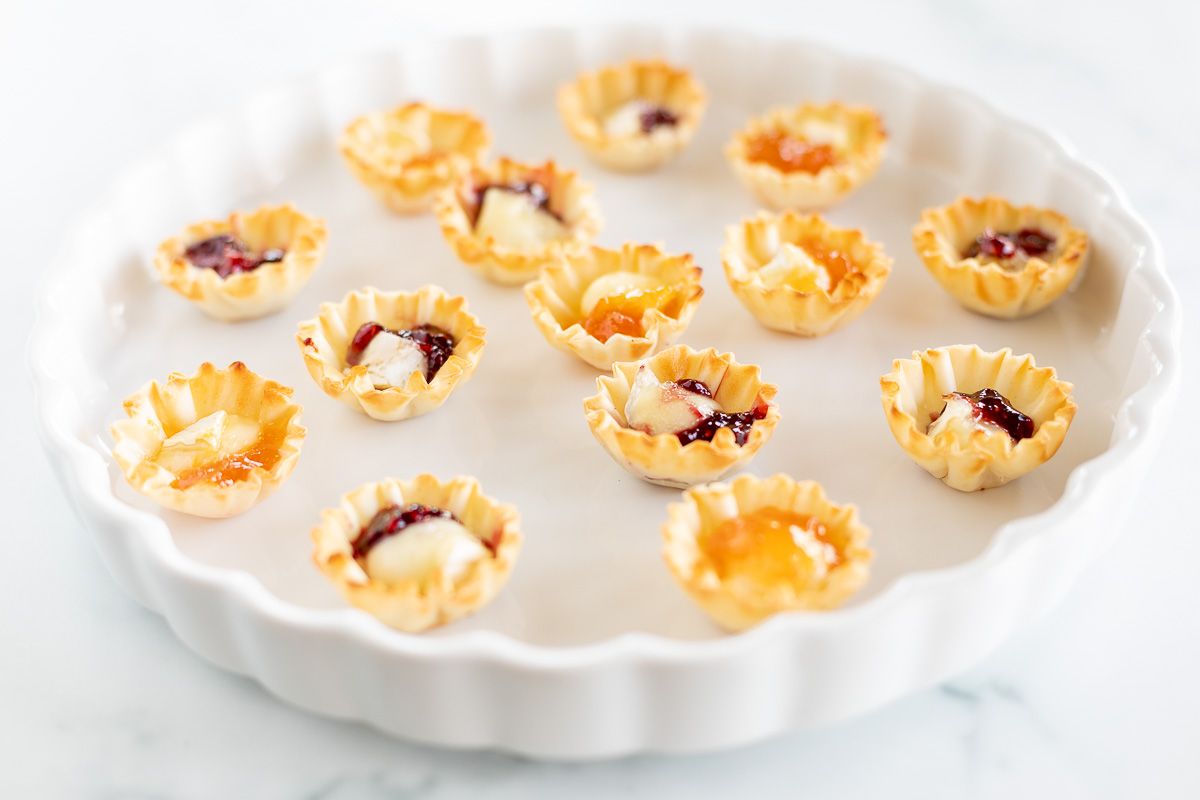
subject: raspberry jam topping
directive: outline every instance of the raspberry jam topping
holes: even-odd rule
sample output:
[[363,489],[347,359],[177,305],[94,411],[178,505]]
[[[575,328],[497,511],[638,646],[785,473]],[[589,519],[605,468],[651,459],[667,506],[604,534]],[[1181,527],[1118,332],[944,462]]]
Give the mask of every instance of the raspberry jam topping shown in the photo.
[[281,261],[286,253],[283,249],[271,248],[255,254],[242,240],[227,234],[222,234],[191,244],[185,251],[185,257],[193,266],[214,270],[223,280],[237,273],[252,271],[263,264]]
[[776,131],[761,134],[750,141],[747,145],[746,160],[767,164],[783,172],[803,172],[815,174],[838,161],[837,153],[831,145],[814,143],[802,138],[792,136],[782,132]]
[[[683,445],[696,441],[712,441],[719,429],[728,427],[733,432],[736,444],[742,447],[748,439],[754,421],[765,418],[767,411],[766,403],[761,403],[750,411],[732,413],[716,411],[702,418],[693,426],[675,434]],[[674,382],[676,386],[696,394],[712,398],[711,390],[706,383],[693,379],[684,379]]]
[[360,365],[364,353],[376,336],[386,331],[411,341],[420,349],[426,360],[425,379],[430,382],[453,353],[455,344],[453,337],[447,332],[433,325],[423,324],[410,329],[391,330],[374,320],[360,326],[352,339],[345,356],[345,363],[350,366]]
[[662,126],[673,127],[677,125],[679,121],[678,116],[665,107],[659,106],[654,106],[641,112],[639,116],[639,122],[642,133],[647,134],[651,133],[657,128]]
[[366,556],[368,552],[382,540],[400,533],[409,526],[434,518],[448,519],[456,522],[460,521],[448,510],[418,504],[411,504],[404,507],[389,505],[379,510],[362,530],[352,543],[353,558],[360,559]]
[[973,258],[981,256],[998,260],[1008,260],[1020,254],[1027,258],[1042,256],[1052,249],[1056,241],[1055,237],[1035,228],[1023,228],[1015,232],[997,232],[988,228],[974,240],[963,253],[963,258]]
[[971,405],[977,420],[993,424],[1002,429],[1015,441],[1032,437],[1035,429],[1034,421],[1011,405],[1007,398],[993,388],[984,388],[972,394],[953,392],[954,395],[968,401]]

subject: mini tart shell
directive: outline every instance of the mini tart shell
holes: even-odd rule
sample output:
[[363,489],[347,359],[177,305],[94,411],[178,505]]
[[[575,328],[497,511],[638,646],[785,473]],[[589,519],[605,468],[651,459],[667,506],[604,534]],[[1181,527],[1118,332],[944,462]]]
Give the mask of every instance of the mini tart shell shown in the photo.
[[[475,478],[457,477],[444,482],[426,473],[409,480],[388,479],[366,484],[342,496],[338,507],[322,511],[320,523],[312,529],[314,563],[350,604],[367,612],[389,626],[408,632],[420,632],[471,614],[491,601],[508,580],[522,545],[517,509],[484,496]],[[417,503],[450,510],[472,534],[486,541],[498,542],[493,557],[477,561],[455,580],[386,582],[371,578],[353,557],[352,542],[379,509],[392,504],[403,505]]]
[[[200,517],[223,518],[242,513],[277,489],[295,469],[307,431],[300,424],[301,406],[292,400],[292,389],[253,373],[243,362],[234,362],[225,370],[206,362],[192,376],[172,372],[164,383],[151,381],[123,401],[127,417],[110,425],[114,459],[131,487],[167,508]],[[283,425],[278,461],[268,469],[261,467],[226,487],[205,480],[180,489],[172,485],[177,475],[153,460],[168,437],[218,410],[257,420],[261,426]]]
[[[780,411],[774,400],[778,390],[776,386],[762,381],[759,366],[738,364],[730,353],[720,353],[712,348],[696,351],[684,345],[676,345],[640,362],[620,362],[613,364],[611,376],[597,377],[598,393],[584,400],[584,411],[591,432],[613,459],[631,473],[651,483],[678,488],[713,480],[751,459],[771,436],[780,418]],[[684,446],[674,434],[652,435],[626,426],[624,408],[637,370],[644,362],[661,381],[691,378],[705,382],[713,392],[713,397],[729,412],[750,410],[760,402],[768,405],[766,417],[755,421],[745,444],[738,446],[732,431],[726,428],[718,430],[712,441],[695,441]]]
[[[690,254],[672,255],[664,253],[658,246],[626,243],[619,251],[593,246],[547,266],[538,279],[526,285],[524,291],[535,324],[549,343],[558,349],[573,353],[589,364],[600,369],[609,369],[614,362],[639,360],[672,343],[689,325],[703,293],[700,281],[702,272]],[[580,303],[589,286],[600,276],[620,271],[651,275],[661,280],[662,285],[676,287],[686,294],[677,316],[671,316],[657,309],[649,309],[643,317],[645,335],[636,337],[618,333],[603,343],[583,329]]]
[[[387,292],[369,287],[348,293],[339,303],[322,303],[317,317],[300,323],[296,336],[308,372],[325,393],[358,409],[375,420],[398,421],[426,413],[441,406],[458,385],[467,381],[477,367],[485,345],[486,330],[475,316],[468,312],[466,298],[450,295],[440,287],[429,285],[412,292]],[[371,320],[394,330],[429,324],[447,331],[455,340],[454,352],[429,382],[421,372],[412,373],[404,385],[376,389],[362,365],[347,368],[345,354],[358,328]]]
[[[820,484],[813,481],[798,482],[788,476],[779,474],[763,479],[744,474],[727,483],[713,483],[691,488],[683,493],[682,503],[669,504],[667,521],[663,524],[664,558],[670,571],[692,600],[723,628],[735,632],[754,626],[773,614],[786,611],[831,609],[840,606],[867,581],[872,553],[866,545],[870,532],[859,520],[856,507],[830,502]],[[836,539],[840,560],[821,580],[799,592],[790,589],[769,593],[721,580],[699,547],[699,536],[726,520],[768,507],[809,515],[823,522]]]
[[[879,117],[873,109],[833,102],[825,104],[806,103],[794,108],[775,108],[749,121],[744,129],[735,134],[724,151],[738,179],[765,205],[777,209],[819,210],[836,203],[871,177],[882,163],[887,141],[887,134]],[[800,171],[784,172],[768,164],[749,161],[746,147],[759,135],[775,132],[799,134],[801,125],[808,120],[820,120],[845,126],[850,136],[849,148],[841,162],[812,173]]]
[[[484,158],[490,143],[490,135],[484,122],[470,113],[436,108],[420,102],[412,102],[388,111],[376,111],[355,118],[343,131],[338,144],[339,150],[350,172],[381,201],[393,211],[407,214],[428,212],[436,192],[450,185]],[[399,160],[386,141],[389,135],[405,135],[410,131],[428,138],[435,152],[416,155]]]
[[[305,215],[289,204],[279,206],[263,206],[251,212],[235,212],[224,220],[210,220],[189,225],[182,233],[161,242],[154,256],[154,267],[161,282],[195,304],[210,316],[223,321],[233,321],[261,317],[284,308],[306,284],[323,257],[327,239],[325,221]],[[196,267],[187,260],[184,252],[191,244],[222,234],[235,235],[257,252],[272,248],[282,248],[287,252],[281,261],[266,263],[253,270],[234,274],[223,279],[212,269]]]
[[[1086,233],[1073,227],[1066,217],[1054,211],[1034,206],[1015,206],[1003,198],[991,196],[978,199],[963,197],[944,207],[925,210],[912,232],[913,246],[926,267],[943,288],[965,307],[981,314],[1006,320],[1028,316],[1043,309],[1062,295],[1073,282],[1087,258],[1089,243]],[[1032,257],[1019,269],[1012,270],[995,263],[985,263],[976,258],[962,258],[962,251],[985,230],[1010,231],[1034,226],[1054,236],[1056,241],[1052,258]]]
[[[1061,446],[1078,407],[1071,396],[1072,385],[1057,378],[1054,368],[1039,368],[1031,355],[1015,355],[1008,349],[988,353],[975,345],[955,345],[915,352],[911,359],[895,359],[892,371],[880,379],[883,410],[894,438],[917,464],[952,488],[966,492],[996,487],[1024,475],[1051,458]],[[926,432],[933,415],[943,410],[945,394],[953,392],[973,393],[983,388],[993,388],[1007,398],[1015,408],[1034,420],[1035,434],[1014,444],[1009,436],[973,431],[967,443],[962,443],[948,430],[931,437]]]
[[[601,220],[591,185],[581,180],[576,172],[559,168],[552,160],[536,166],[502,157],[488,167],[475,167],[455,185],[442,190],[435,198],[434,210],[445,239],[463,263],[487,279],[503,285],[518,285],[535,278],[543,266],[558,259],[564,254],[579,252],[597,235],[601,227]],[[478,236],[467,208],[476,187],[491,183],[506,184],[530,179],[542,181],[548,190],[550,207],[570,230],[572,238],[547,243],[533,250],[517,250],[498,243],[490,236]]]
[[[691,142],[708,102],[706,92],[688,70],[672,66],[661,60],[634,60],[581,74],[572,82],[559,88],[557,99],[558,110],[568,132],[593,160],[608,169],[627,172],[636,172],[654,169],[679,154]],[[626,103],[641,100],[667,108],[679,118],[674,126],[659,126],[649,134],[614,136],[605,131],[605,118]]]
[[[882,246],[867,239],[861,230],[836,228],[818,216],[787,211],[780,214],[761,213],[727,229],[722,261],[727,281],[735,296],[765,327],[802,336],[821,336],[841,327],[858,317],[881,291],[891,271],[892,261],[885,253]],[[844,254],[855,268],[842,277],[832,289],[804,292],[790,286],[766,287],[758,271],[772,260],[776,248],[785,243],[797,244],[806,240],[815,240]]]

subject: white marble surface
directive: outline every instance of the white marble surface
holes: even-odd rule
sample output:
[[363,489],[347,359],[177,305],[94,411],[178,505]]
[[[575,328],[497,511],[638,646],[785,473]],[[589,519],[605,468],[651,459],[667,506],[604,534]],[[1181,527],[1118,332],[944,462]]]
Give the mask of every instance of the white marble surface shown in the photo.
[[[389,740],[359,726],[314,718],[276,702],[252,682],[214,670],[178,644],[164,624],[119,593],[65,505],[29,425],[31,400],[24,376],[15,372],[0,400],[8,457],[0,461],[0,488],[8,511],[0,588],[0,797],[274,798],[688,796],[1167,798],[1200,796],[1200,621],[1195,564],[1200,563],[1200,524],[1188,501],[1198,469],[1189,459],[1200,443],[1187,394],[1200,392],[1194,361],[1189,361],[1177,429],[1139,491],[1141,511],[1115,549],[1096,562],[1058,609],[962,678],[835,729],[802,733],[733,753],[687,758],[643,758],[586,766],[541,765],[499,755],[443,752]],[[440,3],[417,12],[377,0],[337,2],[81,3],[0,0],[0,142],[0,227],[5,254],[1,352],[8,363],[20,364],[32,313],[29,299],[58,234],[129,162],[201,113],[236,105],[251,92],[359,52],[436,32],[624,19],[725,24],[790,32],[895,60],[982,93],[1004,108],[1062,132],[1116,177],[1160,234],[1186,310],[1200,289],[1195,248],[1195,188],[1200,182],[1200,116],[1194,83],[1200,75],[1200,13],[1195,5],[1149,0],[1100,15],[1086,2],[754,3],[727,4],[610,2],[584,10],[553,2]],[[1200,342],[1194,316],[1185,325],[1189,343]]]

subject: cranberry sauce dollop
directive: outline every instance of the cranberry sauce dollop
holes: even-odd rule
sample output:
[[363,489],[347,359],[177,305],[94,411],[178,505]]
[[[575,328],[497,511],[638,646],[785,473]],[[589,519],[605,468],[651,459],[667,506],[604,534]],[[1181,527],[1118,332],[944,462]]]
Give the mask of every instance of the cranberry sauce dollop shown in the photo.
[[1012,258],[1019,253],[1029,258],[1044,255],[1054,246],[1056,238],[1036,228],[1023,228],[1015,232],[998,232],[988,229],[978,236],[963,253],[963,258],[973,258],[981,255],[1001,260]]
[[400,533],[409,526],[434,518],[448,519],[457,522],[457,518],[447,510],[419,504],[411,504],[404,507],[393,505],[386,506],[378,511],[352,542],[352,550],[354,558],[361,559],[382,540]]
[[679,121],[678,116],[665,107],[659,106],[653,106],[642,111],[639,116],[639,122],[642,133],[648,134],[658,127],[675,127]]
[[474,187],[474,198],[468,211],[471,217],[472,227],[477,223],[486,193],[490,191],[503,191],[527,196],[530,203],[537,209],[552,216],[560,222],[564,222],[562,217],[551,208],[549,191],[544,184],[536,180],[526,180],[507,183],[489,183]]
[[268,249],[260,253],[255,253],[241,240],[231,235],[221,234],[192,244],[185,249],[185,257],[190,263],[199,268],[213,269],[223,280],[237,273],[252,271],[265,263],[277,262],[282,260],[286,254],[284,250],[277,248]]
[[[695,425],[676,434],[680,442],[685,445],[695,441],[711,441],[719,428],[731,428],[737,446],[743,446],[748,439],[754,421],[765,418],[767,411],[766,403],[761,403],[749,411],[732,413],[717,411],[699,420]],[[693,379],[683,379],[675,382],[679,387],[697,394],[711,398],[712,394],[706,383]]]
[[410,340],[420,349],[426,360],[425,379],[430,382],[453,353],[455,344],[453,337],[447,332],[433,325],[423,324],[410,329],[391,330],[377,322],[371,321],[360,326],[352,339],[345,356],[346,365],[353,366],[360,364],[365,351],[375,337],[379,334],[386,331]]
[[1013,407],[1006,397],[993,388],[984,388],[974,393],[966,394],[957,392],[953,394],[968,401],[972,406],[975,417],[979,420],[993,424],[1006,431],[1015,442],[1033,436],[1035,425],[1032,419]]

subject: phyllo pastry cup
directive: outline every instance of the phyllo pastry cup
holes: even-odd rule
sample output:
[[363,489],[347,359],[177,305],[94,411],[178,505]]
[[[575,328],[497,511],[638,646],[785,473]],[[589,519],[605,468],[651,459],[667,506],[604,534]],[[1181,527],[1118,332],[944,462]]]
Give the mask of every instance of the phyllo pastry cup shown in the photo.
[[490,144],[490,136],[483,121],[467,112],[436,108],[420,102],[410,102],[389,111],[370,112],[355,119],[346,127],[339,140],[339,149],[351,173],[384,204],[398,213],[419,213],[429,210],[435,193],[450,185],[483,159]]
[[225,370],[204,362],[193,376],[172,372],[164,383],[151,381],[124,401],[125,418],[110,425],[114,458],[130,486],[168,509],[203,517],[222,518],[242,513],[279,487],[295,468],[307,430],[300,425],[300,405],[292,400],[293,389],[257,375],[241,362],[234,362]]
[[617,250],[593,246],[548,265],[537,279],[523,289],[535,324],[552,347],[572,353],[596,368],[607,369],[616,361],[634,361],[652,354],[673,342],[688,327],[703,293],[700,282],[702,272],[690,254],[667,255],[658,246],[627,243]]
[[722,258],[726,278],[735,296],[762,324],[771,329],[806,336],[819,336],[829,333],[858,317],[881,291],[891,271],[892,260],[885,254],[882,246],[867,239],[859,229],[836,228],[818,216],[787,211],[780,214],[761,213],[727,229]]
[[633,60],[581,74],[572,82],[561,87],[557,95],[558,109],[569,134],[594,161],[612,170],[633,172],[654,169],[680,153],[690,142],[699,124],[707,103],[705,90],[689,71],[658,60]]
[[[350,604],[365,611],[390,626],[406,632],[418,632],[447,623],[473,613],[490,602],[507,582],[523,543],[516,508],[485,496],[475,478],[455,477],[446,482],[426,473],[409,480],[388,479],[366,484],[342,496],[338,507],[322,511],[320,523],[312,529],[314,563]],[[383,578],[369,574],[366,558],[356,558],[354,542],[379,511],[392,506],[407,508],[414,504],[448,511],[478,543],[464,553],[461,543],[429,537],[423,542],[412,542],[410,551],[393,557],[392,569],[400,568],[400,573]],[[403,529],[394,535],[398,540],[414,534]]]
[[[360,410],[375,420],[396,421],[418,416],[440,407],[457,387],[469,379],[481,359],[485,344],[486,330],[469,310],[465,297],[451,295],[438,286],[427,285],[413,292],[383,291],[370,287],[350,292],[338,303],[323,303],[316,318],[301,322],[295,335],[308,372],[325,393]],[[412,369],[395,385],[378,385],[364,364],[347,364],[347,355],[356,334],[365,325],[373,322],[393,331],[432,326],[451,335],[454,349],[429,380],[421,369]]]
[[740,181],[765,205],[778,209],[816,210],[828,207],[843,198],[871,177],[883,161],[887,136],[879,116],[871,109],[833,102],[824,104],[807,103],[791,108],[775,108],[749,122],[726,146],[726,155]]
[[773,614],[789,611],[818,611],[839,607],[867,581],[872,551],[866,546],[870,531],[859,521],[856,507],[832,503],[818,482],[798,481],[781,474],[763,479],[744,474],[728,482],[696,486],[685,491],[681,502],[668,505],[668,518],[662,529],[666,565],[691,599],[725,630],[738,631],[752,627]]
[[[190,225],[180,234],[161,242],[154,256],[154,267],[161,282],[195,304],[212,317],[226,321],[257,318],[284,308],[306,284],[323,257],[327,238],[326,225],[322,220],[307,216],[289,204],[279,206],[263,206],[252,212],[234,212],[226,220],[209,220]],[[189,259],[188,249],[205,242],[225,246],[230,256],[217,268],[198,266]],[[220,257],[210,249],[206,257]]]
[[[1037,367],[1032,355],[1014,355],[1008,348],[989,353],[974,345],[955,345],[915,352],[912,358],[894,360],[892,371],[880,379],[883,410],[894,438],[916,463],[951,488],[967,492],[1000,486],[1025,474],[1051,458],[1060,447],[1078,407],[1071,396],[1072,384],[1058,379],[1054,368]],[[994,404],[1003,399],[1010,407],[997,409],[999,423],[1018,423],[1015,436],[993,423],[983,422],[980,414],[945,420],[951,424],[934,427],[934,423],[949,410],[949,401],[959,408],[969,395],[990,390],[1003,397],[990,397]]]
[[[592,434],[614,460],[631,473],[651,483],[679,488],[716,479],[733,469],[748,462],[771,436],[780,418],[779,406],[774,402],[778,387],[762,381],[759,366],[738,364],[732,355],[712,349],[697,351],[683,345],[676,345],[640,362],[619,362],[612,365],[612,375],[597,377],[597,394],[584,400],[585,415]],[[733,431],[726,427],[718,428],[710,441],[696,440],[684,444],[675,433],[649,433],[630,427],[626,415],[626,406],[639,369],[643,364],[660,381],[702,381],[726,413],[754,413],[755,417],[743,444],[739,445]]]
[[[501,157],[491,165],[474,168],[459,181],[436,195],[434,207],[444,238],[464,264],[489,280],[506,285],[522,284],[536,277],[542,267],[568,253],[580,252],[599,233],[601,221],[591,185],[581,180],[576,172],[560,168],[551,160],[537,166]],[[498,194],[493,210],[487,207],[491,194]]]
[[963,197],[944,207],[925,210],[912,232],[914,248],[926,267],[943,288],[967,309],[992,317],[1010,319],[1029,316],[1048,306],[1067,290],[1085,262],[1090,245],[1086,233],[1073,227],[1066,217],[1054,211],[1030,205],[1016,207],[1003,198],[991,196],[980,199]]

